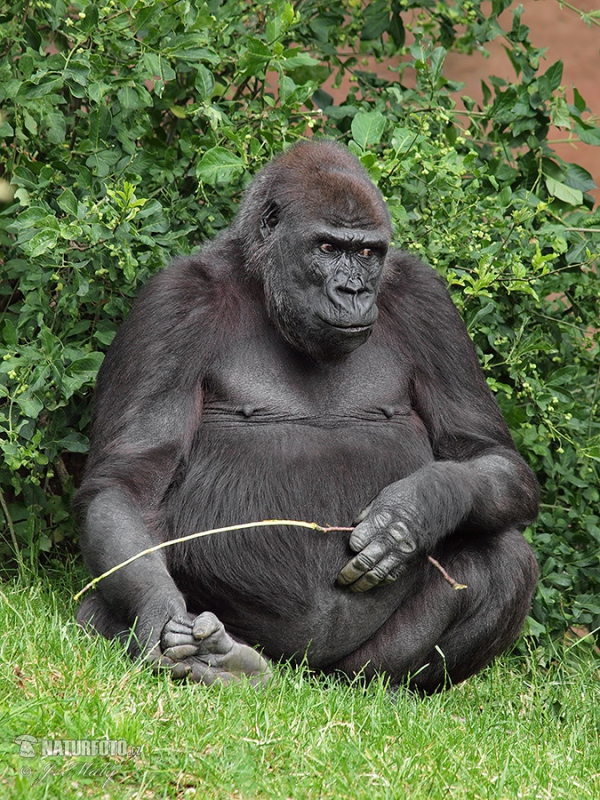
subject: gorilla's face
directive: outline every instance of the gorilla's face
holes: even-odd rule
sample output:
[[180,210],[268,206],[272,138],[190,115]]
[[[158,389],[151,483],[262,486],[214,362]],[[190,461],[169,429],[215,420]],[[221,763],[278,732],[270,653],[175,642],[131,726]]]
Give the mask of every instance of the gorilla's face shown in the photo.
[[364,227],[364,220],[333,224],[328,220],[313,221],[305,219],[282,219],[272,234],[271,263],[265,283],[270,314],[286,339],[297,348],[319,361],[332,360],[351,353],[369,338],[378,315],[376,301],[390,235],[376,227]]

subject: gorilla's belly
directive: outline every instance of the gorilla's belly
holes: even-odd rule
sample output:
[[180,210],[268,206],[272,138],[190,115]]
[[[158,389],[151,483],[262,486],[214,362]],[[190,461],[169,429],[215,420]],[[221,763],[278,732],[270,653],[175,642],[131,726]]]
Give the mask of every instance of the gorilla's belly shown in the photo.
[[187,463],[182,464],[163,504],[164,519],[170,537],[178,537],[202,529],[273,518],[300,519],[327,525],[350,525],[357,513],[385,486],[410,474],[433,459],[429,441],[420,420],[411,413],[383,421],[362,420],[345,417],[298,418],[291,421],[272,421],[265,415],[240,422],[239,415],[210,415],[201,426]]
[[[313,421],[207,423],[202,426],[189,461],[181,470],[163,503],[163,519],[170,538],[212,528],[268,519],[296,519],[334,526],[350,526],[355,516],[385,486],[408,475],[433,458],[429,443],[421,428],[409,415],[380,422],[330,418]],[[313,593],[323,587],[334,587],[337,574],[349,558],[348,533],[319,533],[300,528],[272,527],[217,534],[166,549],[171,572],[186,595],[190,610],[214,610],[231,630],[250,639],[266,635],[277,618],[299,617],[299,611],[313,606]]]

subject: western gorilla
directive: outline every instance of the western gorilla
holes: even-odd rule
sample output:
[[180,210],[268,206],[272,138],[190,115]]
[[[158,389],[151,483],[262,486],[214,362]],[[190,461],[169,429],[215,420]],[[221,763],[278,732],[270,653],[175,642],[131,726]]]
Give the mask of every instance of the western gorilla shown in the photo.
[[[149,281],[110,348],[99,374],[90,455],[76,503],[86,564],[94,576],[160,542],[209,528],[278,517],[355,527],[351,534],[264,527],[196,539],[149,554],[101,581],[79,610],[78,621],[106,637],[123,639],[133,655],[142,655],[180,677],[208,684],[247,676],[257,684],[269,678],[269,660],[303,660],[320,673],[387,675],[392,685],[404,682],[425,693],[475,674],[515,640],[528,610],[537,575],[535,560],[520,531],[537,516],[538,490],[534,476],[517,452],[484,378],[464,325],[435,272],[409,254],[390,249],[390,217],[381,195],[357,160],[345,149],[327,140],[298,143],[257,173],[232,225],[195,255],[182,258]],[[467,589],[455,592],[427,559],[432,555]]]

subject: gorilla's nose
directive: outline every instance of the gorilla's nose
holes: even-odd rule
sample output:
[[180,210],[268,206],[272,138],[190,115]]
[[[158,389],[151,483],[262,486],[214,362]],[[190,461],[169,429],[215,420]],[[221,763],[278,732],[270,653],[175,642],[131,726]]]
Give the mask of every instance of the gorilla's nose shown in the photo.
[[336,307],[347,312],[357,313],[362,315],[368,312],[371,308],[375,300],[374,292],[365,284],[361,276],[341,276],[332,280],[327,287],[327,293],[330,300]]

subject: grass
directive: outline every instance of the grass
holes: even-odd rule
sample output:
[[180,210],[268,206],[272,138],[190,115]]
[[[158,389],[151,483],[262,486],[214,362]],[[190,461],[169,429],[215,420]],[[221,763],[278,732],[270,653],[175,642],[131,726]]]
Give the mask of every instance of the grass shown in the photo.
[[[434,798],[571,798],[600,798],[600,667],[585,642],[572,647],[544,669],[535,664],[535,657],[505,657],[478,676],[442,695],[421,699],[403,691],[390,695],[382,681],[367,687],[316,680],[305,670],[280,667],[269,687],[258,692],[245,683],[225,688],[177,684],[125,659],[119,647],[105,641],[89,639],[74,625],[72,595],[86,581],[80,566],[70,564],[42,577],[6,581],[0,589],[0,796],[7,798],[239,798],[336,798]],[[108,756],[41,755],[42,740],[126,740],[127,754]],[[36,737],[33,758],[22,757],[14,740],[21,735]]]

